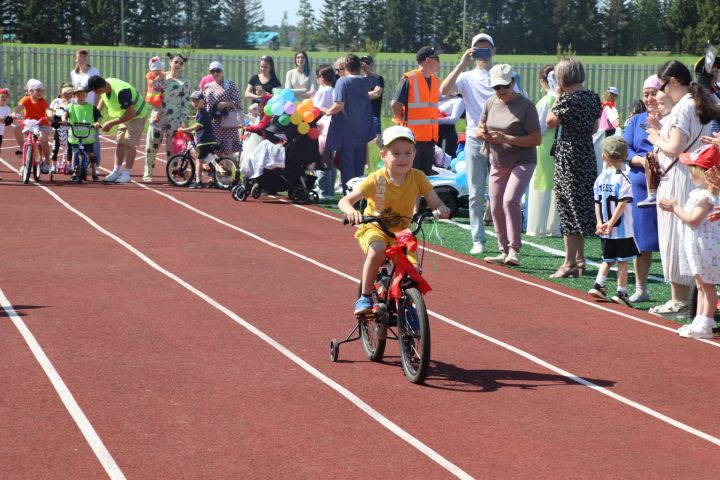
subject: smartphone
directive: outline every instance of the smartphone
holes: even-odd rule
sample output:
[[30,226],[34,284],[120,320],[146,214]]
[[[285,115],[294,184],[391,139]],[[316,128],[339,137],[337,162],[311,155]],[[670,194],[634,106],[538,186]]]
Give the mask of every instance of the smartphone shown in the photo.
[[647,131],[648,127],[649,129],[648,125],[644,124],[640,124],[640,128],[641,128],[646,131]]
[[477,59],[484,58],[490,58],[492,55],[492,50],[489,48],[476,48],[474,51],[472,56]]

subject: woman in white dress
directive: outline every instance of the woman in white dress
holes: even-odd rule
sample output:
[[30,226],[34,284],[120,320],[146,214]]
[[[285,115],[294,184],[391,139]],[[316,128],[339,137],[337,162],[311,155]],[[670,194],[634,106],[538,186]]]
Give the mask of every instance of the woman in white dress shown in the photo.
[[[659,90],[670,96],[675,103],[667,120],[662,126],[649,119],[648,139],[658,150],[658,158],[663,172],[668,171],[662,178],[657,194],[657,198],[675,198],[680,205],[685,205],[694,186],[687,166],[676,160],[681,153],[691,151],[700,146],[700,138],[710,132],[709,121],[717,115],[716,107],[712,103],[702,87],[692,82],[692,75],[685,65],[677,61],[668,61],[658,70],[658,77],[662,83]],[[664,277],[671,285],[671,299],[664,304],[653,307],[648,312],[656,314],[684,313],[689,310],[688,298],[689,288],[693,281],[692,276],[681,274],[680,263],[680,251],[682,247],[681,222],[673,213],[658,209],[658,227],[660,251]]]

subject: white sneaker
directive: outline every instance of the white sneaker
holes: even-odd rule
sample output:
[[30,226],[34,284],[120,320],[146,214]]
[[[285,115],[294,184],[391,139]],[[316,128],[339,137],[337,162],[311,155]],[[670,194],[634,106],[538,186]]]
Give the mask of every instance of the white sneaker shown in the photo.
[[119,170],[114,170],[103,179],[103,182],[105,182],[109,183],[114,182],[120,177],[121,173]]
[[704,325],[697,325],[692,324],[688,325],[685,325],[679,328],[677,331],[680,336],[685,338],[708,339],[714,338],[712,327],[706,324]]
[[507,255],[502,252],[498,255],[493,257],[485,257],[484,260],[486,262],[498,265],[504,265]]
[[127,183],[131,182],[131,177],[130,172],[126,171],[124,171],[115,181],[115,183]]
[[473,245],[470,251],[471,256],[472,255],[479,255],[484,253],[485,251],[485,245],[481,243],[473,243]]
[[510,266],[520,266],[521,257],[520,253],[514,250],[515,249],[510,249],[508,253],[505,257],[504,264]]
[[642,290],[636,289],[634,293],[630,296],[629,300],[631,303],[644,302],[650,301],[650,297],[647,291],[646,290]]

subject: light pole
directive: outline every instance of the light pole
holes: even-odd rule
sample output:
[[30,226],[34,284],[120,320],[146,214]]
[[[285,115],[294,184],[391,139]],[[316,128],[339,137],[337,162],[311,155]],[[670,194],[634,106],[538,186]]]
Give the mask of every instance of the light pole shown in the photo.
[[120,18],[121,26],[120,24],[121,30],[121,43],[119,44],[123,45],[125,44],[124,37],[124,0],[120,0]]
[[466,0],[463,0],[463,18],[462,33],[462,37],[463,45],[465,45],[466,29]]

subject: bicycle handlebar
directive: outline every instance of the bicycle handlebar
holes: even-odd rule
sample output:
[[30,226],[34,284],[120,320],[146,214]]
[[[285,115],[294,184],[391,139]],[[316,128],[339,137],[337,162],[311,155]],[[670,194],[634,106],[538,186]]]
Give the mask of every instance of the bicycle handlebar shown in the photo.
[[[413,237],[417,234],[421,228],[424,221],[432,216],[436,221],[439,217],[439,211],[424,211],[424,212],[417,214],[413,220],[417,222],[416,228],[412,231]],[[373,223],[377,223],[383,231],[385,233],[392,238],[394,238],[395,234],[387,228],[382,217],[376,216],[364,216],[360,224]],[[343,225],[347,225],[350,224],[349,219],[345,218],[343,220]]]

